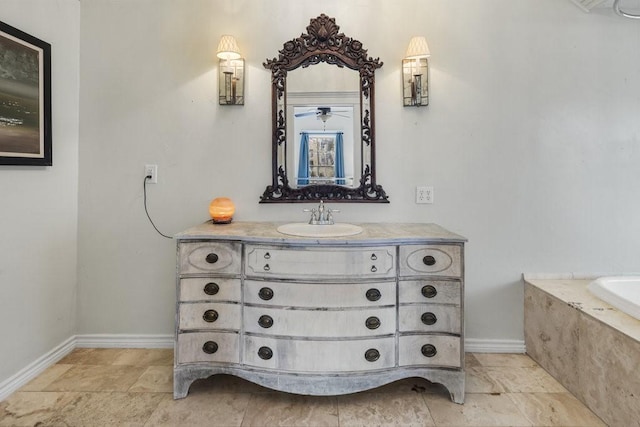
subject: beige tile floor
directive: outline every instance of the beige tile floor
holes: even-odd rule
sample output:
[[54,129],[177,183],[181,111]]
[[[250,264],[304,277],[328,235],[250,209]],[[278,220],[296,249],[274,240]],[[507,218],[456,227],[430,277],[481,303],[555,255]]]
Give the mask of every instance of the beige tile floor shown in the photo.
[[179,400],[172,399],[172,350],[156,349],[77,349],[0,404],[0,426],[305,426],[382,426],[386,425],[441,426],[599,426],[606,425],[526,355],[467,354],[467,391],[465,405],[458,405],[451,402],[445,389],[421,379],[406,379],[370,391],[338,397],[314,397],[275,392],[234,377],[221,375],[194,382],[187,398]]

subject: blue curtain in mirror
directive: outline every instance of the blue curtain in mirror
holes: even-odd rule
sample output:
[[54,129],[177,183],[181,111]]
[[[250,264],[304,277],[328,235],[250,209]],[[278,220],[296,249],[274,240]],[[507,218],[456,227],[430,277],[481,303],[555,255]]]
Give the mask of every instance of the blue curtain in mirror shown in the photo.
[[343,132],[336,132],[335,163],[335,170],[336,184],[341,185],[345,184],[344,158],[343,149]]
[[309,169],[308,146],[308,141],[309,137],[307,132],[301,132],[300,150],[298,168],[298,174],[297,185],[309,185]]

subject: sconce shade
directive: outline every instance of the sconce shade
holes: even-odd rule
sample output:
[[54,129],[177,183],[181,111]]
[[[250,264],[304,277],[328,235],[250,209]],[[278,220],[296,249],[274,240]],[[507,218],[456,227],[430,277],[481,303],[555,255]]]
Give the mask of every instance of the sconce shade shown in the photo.
[[220,197],[212,200],[209,206],[209,212],[212,219],[214,223],[230,223],[232,219],[235,212],[235,206],[231,199],[224,197]]
[[425,37],[421,36],[416,36],[411,39],[409,45],[407,49],[405,58],[408,59],[426,58],[430,56],[429,48]]
[[232,60],[241,58],[240,50],[234,37],[230,35],[223,35],[220,40],[217,50],[216,54],[218,58],[223,59]]
[[430,51],[425,37],[421,36],[414,36],[410,41],[405,57],[402,61],[403,89],[403,106],[426,106],[429,102],[429,63]]

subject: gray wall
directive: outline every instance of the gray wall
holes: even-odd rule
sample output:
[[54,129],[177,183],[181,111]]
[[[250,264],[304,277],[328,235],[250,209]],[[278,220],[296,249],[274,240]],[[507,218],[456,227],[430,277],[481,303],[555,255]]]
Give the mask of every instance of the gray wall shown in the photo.
[[78,158],[79,54],[79,33],[80,5],[78,1],[20,0],[0,0],[0,20],[52,44],[52,91],[53,167],[0,166],[0,383],[76,333],[76,296]]
[[[159,184],[149,188],[149,208],[161,230],[172,234],[207,219],[208,201],[217,196],[229,196],[237,203],[237,220],[303,220],[302,205],[258,205],[258,199],[270,178],[270,74],[261,64],[276,55],[283,43],[305,31],[310,19],[322,13],[335,17],[343,32],[362,41],[370,54],[386,63],[376,74],[377,92],[379,180],[390,194],[390,205],[341,205],[340,221],[401,221],[436,222],[469,238],[467,257],[467,332],[470,339],[523,340],[522,272],[637,271],[640,248],[640,119],[640,22],[615,17],[608,9],[586,15],[567,0],[468,0],[338,1],[272,1],[252,0],[183,2],[150,0],[127,2],[90,0],[82,3],[79,241],[79,333],[171,333],[173,323],[175,243],[158,236],[147,222],[142,209],[143,164],[159,164]],[[431,106],[419,109],[402,108],[400,64],[411,35],[426,35],[432,52]],[[220,107],[217,102],[217,60],[214,55],[220,34],[235,34],[248,64],[245,107]],[[415,185],[434,185],[434,205],[415,205]]]

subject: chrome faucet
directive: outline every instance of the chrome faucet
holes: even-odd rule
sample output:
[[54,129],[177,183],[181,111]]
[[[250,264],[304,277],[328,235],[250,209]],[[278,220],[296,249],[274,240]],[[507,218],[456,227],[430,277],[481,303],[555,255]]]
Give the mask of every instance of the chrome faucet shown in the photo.
[[309,224],[314,225],[330,225],[334,224],[333,216],[333,212],[340,212],[339,210],[331,209],[324,206],[323,200],[320,201],[318,208],[308,209],[302,210],[305,212],[311,212],[311,216]]

